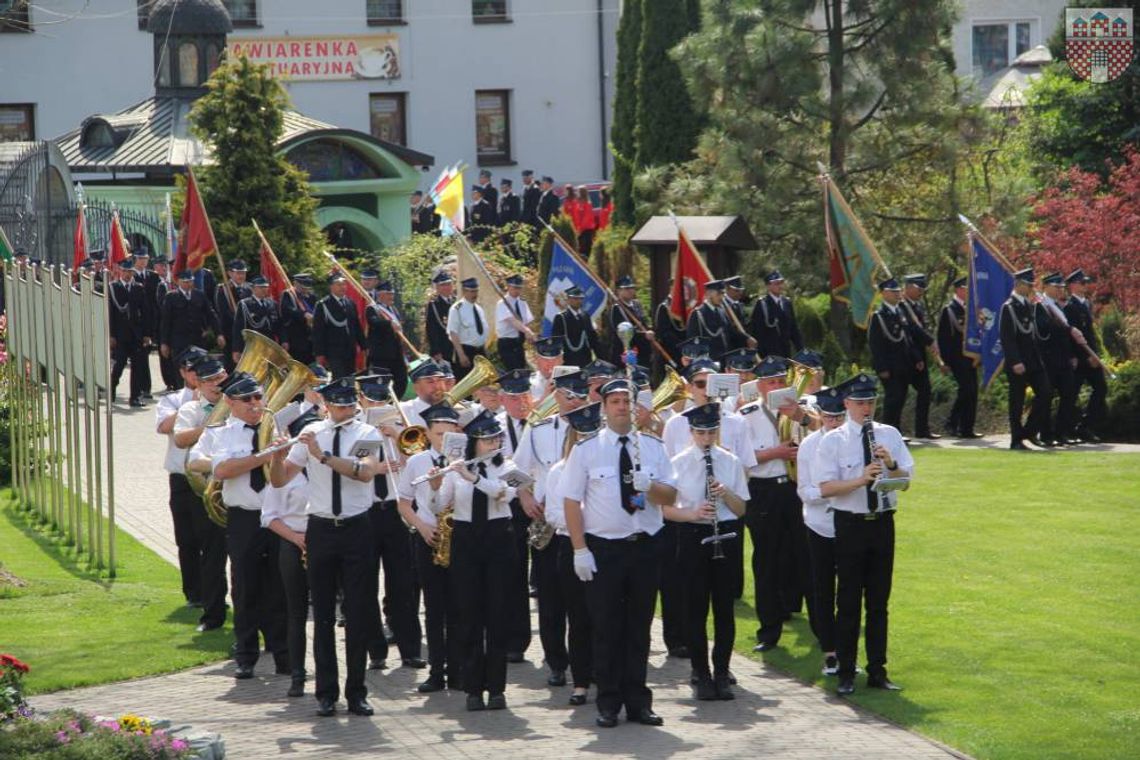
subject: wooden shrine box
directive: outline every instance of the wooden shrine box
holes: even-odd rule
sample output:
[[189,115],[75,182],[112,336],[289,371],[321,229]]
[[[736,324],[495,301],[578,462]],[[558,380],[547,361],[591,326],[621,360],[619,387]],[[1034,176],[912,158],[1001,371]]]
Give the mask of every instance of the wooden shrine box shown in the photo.
[[[746,222],[739,216],[681,216],[676,219],[705,261],[715,278],[725,278],[739,272],[740,251],[756,251],[758,245]],[[650,312],[668,294],[668,284],[673,269],[678,237],[676,224],[671,216],[653,216],[631,237],[631,243],[644,247],[649,250],[652,298]]]

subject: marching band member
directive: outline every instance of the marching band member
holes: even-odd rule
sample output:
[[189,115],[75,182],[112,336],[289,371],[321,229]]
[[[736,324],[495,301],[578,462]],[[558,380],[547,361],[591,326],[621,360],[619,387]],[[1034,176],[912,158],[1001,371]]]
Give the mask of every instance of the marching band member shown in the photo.
[[130,366],[129,395],[129,405],[136,408],[144,406],[143,396],[149,393],[149,369],[146,365],[151,328],[146,321],[148,310],[144,286],[136,282],[129,258],[119,262],[118,279],[109,283],[108,288],[109,325],[111,356],[113,363],[111,375],[111,395],[115,397],[117,386],[129,360]]
[[[205,332],[210,329],[220,336],[217,319],[204,294],[193,287],[193,271],[184,270],[176,276],[177,286],[166,294],[161,304],[160,335],[160,354],[175,359],[189,346],[206,347]],[[224,346],[224,337],[218,341]]]
[[447,332],[454,350],[455,360],[458,364],[455,377],[460,380],[472,369],[475,356],[485,356],[488,333],[485,313],[478,301],[479,284],[477,278],[471,277],[462,281],[462,298],[451,305],[447,319]]
[[[418,535],[413,537],[413,553],[416,570],[423,594],[428,652],[429,676],[418,688],[419,693],[437,692],[449,686],[454,690],[461,688],[461,658],[457,650],[456,622],[449,590],[449,568],[435,564],[433,555],[438,537],[438,515],[446,507],[439,494],[447,461],[443,453],[443,436],[449,432],[458,432],[459,414],[447,404],[441,403],[425,409],[422,414],[431,448],[411,456],[401,471],[398,486],[398,510],[404,521],[415,529]],[[412,486],[413,481],[430,472],[439,476]]]
[[521,296],[524,282],[521,275],[513,274],[505,279],[507,295],[499,300],[495,309],[496,330],[500,357],[506,369],[526,369],[525,342],[534,343],[535,336],[529,325],[535,319],[528,304]]
[[333,715],[340,692],[335,644],[336,602],[338,585],[343,591],[343,605],[346,623],[345,642],[346,677],[344,693],[350,713],[366,716],[373,714],[364,682],[368,642],[379,619],[373,568],[372,533],[368,515],[373,499],[372,482],[378,468],[375,448],[367,445],[381,441],[378,431],[357,418],[357,392],[352,378],[344,378],[321,387],[329,419],[309,424],[302,432],[298,443],[273,455],[272,477],[274,485],[281,487],[304,469],[309,479],[308,521],[305,539],[308,579],[312,601],[314,624],[313,644],[316,675],[317,714],[323,717]]
[[[624,347],[617,333],[617,326],[624,322],[630,322],[636,328],[637,324],[626,316],[631,313],[642,325],[646,325],[647,319],[643,308],[636,295],[636,286],[633,277],[625,274],[615,282],[615,293],[619,302],[612,303],[609,310],[609,327],[608,334],[610,349],[610,361],[615,365],[624,366]],[[655,338],[655,333],[650,329],[644,331],[637,329],[631,342],[631,349],[636,351],[638,363],[648,367],[653,358],[652,345],[650,341]]]
[[320,300],[315,307],[311,335],[316,361],[329,369],[334,378],[338,379],[352,374],[355,366],[355,353],[357,348],[366,348],[356,306],[347,296],[347,278],[338,270],[328,276],[329,294]]
[[[528,575],[528,527],[531,522],[517,495],[510,502],[514,532],[516,562],[512,570],[507,591],[507,662],[521,662],[531,642],[531,628]],[[504,430],[503,455],[512,460],[526,429],[527,417],[532,407],[530,388],[532,371],[528,369],[507,370],[498,377],[502,410],[496,417]]]
[[954,294],[940,313],[937,328],[938,352],[951,370],[957,386],[957,393],[949,416],[948,429],[953,436],[970,439],[981,437],[974,429],[977,409],[978,391],[978,375],[977,360],[964,354],[964,341],[967,322],[966,300],[968,295],[968,276],[961,276],[953,282]]
[[826,676],[836,675],[838,671],[835,643],[835,609],[836,593],[835,530],[830,500],[822,497],[815,467],[816,452],[825,434],[841,426],[846,416],[842,393],[835,387],[816,394],[816,403],[820,411],[822,426],[802,439],[797,452],[797,492],[803,504],[803,520],[807,529],[808,551],[811,564],[812,591],[808,598],[809,622],[825,659],[822,674]]
[[444,372],[440,364],[434,361],[424,361],[417,365],[411,372],[412,385],[415,398],[400,402],[401,410],[412,426],[425,426],[425,421],[421,415],[427,409],[443,401],[446,391],[443,384]]
[[[221,386],[229,379],[221,361],[203,355],[195,361],[192,368],[197,380],[197,397],[184,402],[179,408],[173,429],[173,445],[189,451],[186,458],[186,468],[208,473],[210,461],[203,451],[212,451],[212,441],[221,427],[206,429],[205,422],[213,407],[222,400]],[[196,631],[200,633],[220,628],[225,621],[227,585],[225,572],[227,555],[225,529],[210,520],[198,496],[197,501],[189,511],[200,554],[199,558],[201,571],[200,596],[202,611]]]
[[[722,419],[720,403],[710,402],[683,412],[689,423],[692,445],[671,458],[677,481],[677,501],[675,506],[662,506],[665,518],[676,523],[679,536],[678,564],[682,567],[686,598],[686,640],[696,684],[695,691],[698,700],[735,699],[730,685],[729,664],[735,636],[734,605],[735,591],[741,584],[743,541],[738,519],[745,512],[748,490],[743,465],[736,455],[716,444]],[[713,610],[714,638],[711,673],[709,666],[707,624],[710,602]],[[737,534],[734,538],[717,538],[730,533]]]
[[[220,334],[227,342],[232,338],[236,307],[246,298],[252,295],[252,291],[246,283],[247,269],[246,263],[239,259],[233,259],[226,263],[225,267],[228,280],[223,286],[214,288],[213,299],[213,306]],[[234,361],[231,353],[225,353],[223,359],[227,371],[233,372]],[[232,294],[232,300],[227,294]],[[210,271],[203,267],[203,271]]]
[[844,396],[847,419],[843,425],[823,436],[814,464],[821,497],[830,499],[834,517],[836,566],[838,576],[836,634],[840,696],[853,693],[862,606],[866,606],[865,644],[869,687],[898,691],[899,687],[886,676],[888,605],[894,556],[894,514],[898,493],[879,494],[870,488],[879,475],[913,478],[914,462],[897,428],[871,421],[877,397],[877,382],[872,376],[860,374],[838,387]]
[[592,403],[600,401],[600,388],[618,375],[618,367],[604,360],[598,359],[581,368],[589,384],[589,401]]
[[705,283],[705,301],[690,314],[686,329],[688,338],[700,337],[709,342],[712,356],[721,356],[731,350],[738,340],[749,347],[755,347],[755,340],[741,331],[727,314],[723,301],[725,286],[724,280],[711,280]]
[[574,550],[574,568],[586,587],[587,604],[593,621],[595,674],[598,685],[598,726],[614,727],[623,705],[629,718],[645,725],[661,726],[664,720],[652,711],[652,692],[646,685],[647,659],[660,561],[659,533],[663,523],[661,505],[673,504],[676,494],[673,468],[661,440],[632,430],[633,387],[627,379],[614,379],[601,389],[607,428],[573,448],[560,481],[568,530]]
[[257,275],[249,281],[253,293],[239,303],[233,325],[233,334],[229,342],[234,363],[236,364],[245,348],[243,330],[249,329],[275,341],[278,339],[279,318],[277,305],[269,295],[269,282],[263,275]]
[[261,525],[261,512],[267,481],[263,467],[271,457],[258,449],[258,437],[264,409],[262,388],[249,373],[239,372],[230,377],[223,389],[230,407],[230,417],[212,440],[211,450],[205,453],[211,457],[213,477],[222,482],[222,499],[227,509],[226,540],[231,566],[236,668],[235,679],[250,679],[259,656],[258,630],[264,634],[266,648],[273,653],[277,674],[290,675],[286,633],[286,608],[278,562],[276,537]]
[[1091,304],[1085,293],[1086,287],[1092,280],[1079,268],[1069,274],[1064,280],[1071,296],[1064,306],[1064,313],[1070,325],[1079,330],[1093,355],[1081,351],[1077,354],[1079,363],[1076,372],[1077,395],[1079,396],[1081,386],[1087,383],[1091,389],[1087,404],[1078,423],[1077,437],[1089,442],[1100,443],[1100,438],[1097,433],[1106,411],[1105,405],[1107,393],[1105,370],[1099,356],[1101,349],[1095,328]]
[[[463,428],[468,437],[464,460],[483,458],[478,463],[456,462],[449,466],[441,488],[440,501],[453,505],[454,526],[451,547],[450,595],[455,601],[460,651],[464,653],[463,680],[468,711],[505,709],[507,654],[506,642],[507,582],[515,561],[515,544],[509,504],[515,493],[501,478],[511,467],[502,455],[503,428],[493,415],[483,411]],[[489,696],[484,704],[484,691]]]
[[531,394],[534,402],[539,402],[552,390],[551,383],[554,368],[562,364],[562,355],[563,345],[561,336],[553,335],[548,337],[538,339],[535,343],[535,356],[534,363],[536,371],[531,381]]
[[593,679],[593,660],[592,627],[585,597],[585,585],[574,571],[574,553],[565,521],[564,498],[560,485],[567,458],[577,442],[597,433],[602,424],[601,403],[597,402],[570,411],[563,417],[569,426],[563,446],[563,457],[550,468],[546,479],[545,520],[556,531],[549,546],[556,554],[558,585],[565,607],[568,626],[568,659],[574,685],[568,702],[572,706],[585,705],[589,686]]

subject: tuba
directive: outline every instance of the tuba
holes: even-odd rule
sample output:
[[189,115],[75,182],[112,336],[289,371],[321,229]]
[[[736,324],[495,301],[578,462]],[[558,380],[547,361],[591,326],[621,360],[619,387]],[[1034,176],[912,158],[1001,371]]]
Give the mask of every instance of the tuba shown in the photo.
[[665,371],[665,377],[653,394],[652,401],[654,413],[660,412],[680,400],[692,398],[686,387],[686,382],[672,367],[666,366]]
[[[788,385],[795,390],[797,398],[801,397],[809,384],[820,371],[798,362],[792,361],[788,379]],[[790,418],[781,415],[776,423],[779,443],[789,442],[794,440],[797,424]],[[793,460],[789,460],[784,463],[789,477],[792,481],[798,481],[797,463]]]
[[475,356],[470,372],[445,395],[445,400],[453,406],[480,388],[495,383],[498,378],[498,372],[492,363],[483,356]]

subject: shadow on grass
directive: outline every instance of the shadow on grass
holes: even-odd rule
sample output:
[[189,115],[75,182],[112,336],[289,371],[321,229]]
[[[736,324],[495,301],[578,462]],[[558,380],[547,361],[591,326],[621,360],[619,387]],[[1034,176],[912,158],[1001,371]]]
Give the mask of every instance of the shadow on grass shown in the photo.
[[0,505],[0,512],[10,525],[20,532],[40,549],[44,556],[63,570],[77,579],[94,583],[107,590],[113,587],[114,579],[108,578],[100,571],[89,566],[84,554],[78,552],[61,537],[49,523],[42,521],[36,513],[26,509],[11,499]]

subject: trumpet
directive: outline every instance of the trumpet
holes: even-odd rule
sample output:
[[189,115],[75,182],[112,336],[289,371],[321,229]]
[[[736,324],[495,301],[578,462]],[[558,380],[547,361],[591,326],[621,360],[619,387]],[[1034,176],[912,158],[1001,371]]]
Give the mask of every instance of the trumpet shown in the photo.
[[501,448],[494,451],[471,459],[459,461],[450,464],[446,467],[433,474],[426,474],[412,480],[411,485],[415,486],[441,476],[446,473],[447,469],[455,468],[460,465],[467,466],[489,460],[502,453]]
[[711,447],[705,449],[704,456],[706,472],[705,500],[713,506],[714,512],[712,522],[713,534],[701,540],[701,545],[713,543],[712,559],[724,559],[725,555],[721,545],[723,541],[735,538],[737,534],[734,532],[720,533],[719,526],[719,498],[713,500],[711,490],[715,481],[711,451]]

